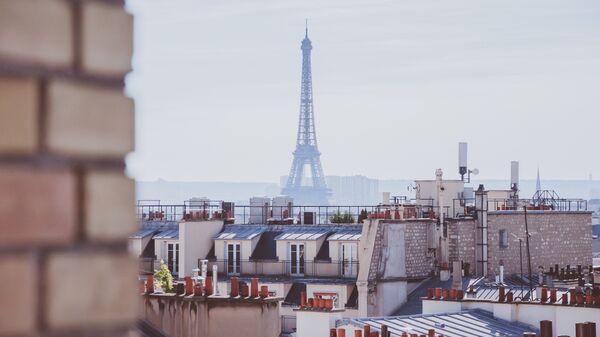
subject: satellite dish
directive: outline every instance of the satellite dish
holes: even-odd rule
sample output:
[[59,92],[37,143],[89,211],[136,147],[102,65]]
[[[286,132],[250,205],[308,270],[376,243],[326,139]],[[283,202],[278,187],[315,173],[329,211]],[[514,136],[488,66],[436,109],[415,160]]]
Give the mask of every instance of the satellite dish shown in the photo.
[[478,175],[479,174],[479,170],[476,168],[475,168],[470,172],[474,175]]

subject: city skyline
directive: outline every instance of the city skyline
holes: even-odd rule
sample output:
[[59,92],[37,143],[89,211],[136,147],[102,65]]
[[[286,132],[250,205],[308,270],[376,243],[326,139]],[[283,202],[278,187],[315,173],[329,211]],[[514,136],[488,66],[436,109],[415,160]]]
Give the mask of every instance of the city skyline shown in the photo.
[[[508,176],[510,160],[520,160],[522,177],[534,179],[539,165],[543,179],[587,179],[589,175],[600,176],[600,157],[594,155],[594,134],[600,118],[595,89],[600,85],[600,30],[595,19],[600,11],[599,4],[586,2],[530,1],[511,7],[511,3],[474,5],[469,0],[450,4],[435,2],[397,4],[390,2],[332,2],[325,5],[314,2],[272,4],[263,0],[252,4],[197,4],[191,1],[142,3],[128,0],[128,6],[136,15],[136,51],[133,72],[127,80],[127,91],[137,99],[137,151],[128,158],[129,173],[138,180],[221,181],[276,181],[288,172],[295,140],[300,79],[298,45],[303,36],[304,18],[310,19],[311,37],[315,43],[313,70],[317,124],[324,171],[335,176],[359,174],[380,179],[429,178],[439,166],[448,174],[455,174],[458,141],[469,141],[469,166],[479,168],[482,179],[502,179]],[[367,158],[386,158],[387,165],[373,165]],[[219,138],[218,146],[201,146]],[[187,150],[185,144],[194,144],[199,150]]]

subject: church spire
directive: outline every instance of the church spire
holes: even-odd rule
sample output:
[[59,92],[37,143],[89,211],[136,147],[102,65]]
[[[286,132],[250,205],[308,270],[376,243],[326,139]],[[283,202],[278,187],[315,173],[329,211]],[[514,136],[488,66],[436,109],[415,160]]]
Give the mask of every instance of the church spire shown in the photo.
[[542,191],[541,190],[541,184],[540,177],[539,166],[537,169],[537,175],[536,188],[536,192]]

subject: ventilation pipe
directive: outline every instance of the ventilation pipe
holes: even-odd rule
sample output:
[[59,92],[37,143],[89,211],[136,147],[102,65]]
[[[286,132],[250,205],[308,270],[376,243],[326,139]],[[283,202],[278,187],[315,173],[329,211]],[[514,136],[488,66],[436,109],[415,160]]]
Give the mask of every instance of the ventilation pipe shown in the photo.
[[219,295],[218,286],[218,266],[215,264],[212,269],[213,279],[214,293],[215,295]]

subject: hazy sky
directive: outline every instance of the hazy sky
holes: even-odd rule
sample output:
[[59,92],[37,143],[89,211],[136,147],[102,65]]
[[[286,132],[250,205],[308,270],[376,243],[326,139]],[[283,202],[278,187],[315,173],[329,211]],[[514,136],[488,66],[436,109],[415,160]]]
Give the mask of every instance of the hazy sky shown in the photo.
[[313,44],[313,81],[317,134],[325,175],[363,175],[385,179],[433,178],[435,169],[441,166],[449,179],[457,176],[457,141],[469,141],[469,165],[480,169],[480,178],[509,178],[510,160],[520,160],[522,178],[534,178],[538,164],[543,177],[558,179],[586,179],[590,173],[600,178],[599,128],[600,124],[600,1],[553,0],[525,1],[447,0],[431,1],[331,0],[128,0],[128,6],[135,16],[135,39],[134,72],[127,78],[127,90],[136,99],[137,123],[137,151],[128,158],[129,171],[139,180],[154,179],[212,181],[279,181],[279,177],[288,173],[292,160],[298,120],[301,62],[300,42],[304,34],[304,18],[309,18],[309,34]]

